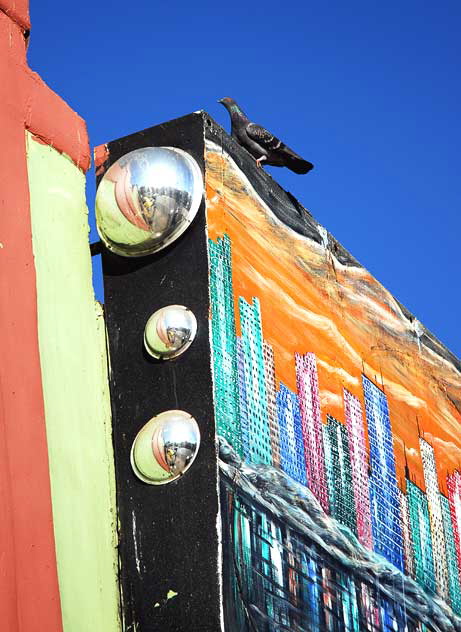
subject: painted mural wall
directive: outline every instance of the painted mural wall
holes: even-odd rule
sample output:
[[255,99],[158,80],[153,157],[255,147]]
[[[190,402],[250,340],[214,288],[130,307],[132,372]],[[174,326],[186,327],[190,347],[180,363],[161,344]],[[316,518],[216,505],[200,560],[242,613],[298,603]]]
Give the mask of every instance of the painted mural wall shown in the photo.
[[267,204],[228,152],[209,138],[206,149],[207,212],[209,239],[211,315],[216,417],[220,439],[221,496],[223,539],[223,578],[226,631],[302,631],[461,630],[461,363],[313,219],[311,236],[289,227],[277,217],[277,209]]

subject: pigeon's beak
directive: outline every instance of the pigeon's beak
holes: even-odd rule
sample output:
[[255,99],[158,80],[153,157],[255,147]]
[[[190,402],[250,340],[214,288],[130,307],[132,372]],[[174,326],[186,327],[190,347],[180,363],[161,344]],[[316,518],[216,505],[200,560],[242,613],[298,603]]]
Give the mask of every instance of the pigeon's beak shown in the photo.
[[222,104],[223,103],[223,99],[219,99],[217,102]]

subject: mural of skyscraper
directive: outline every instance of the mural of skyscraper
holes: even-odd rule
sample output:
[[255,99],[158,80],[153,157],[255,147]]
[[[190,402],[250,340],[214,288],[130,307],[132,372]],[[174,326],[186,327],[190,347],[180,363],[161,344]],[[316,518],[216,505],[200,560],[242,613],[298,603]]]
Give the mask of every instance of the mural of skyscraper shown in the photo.
[[404,570],[403,553],[403,543],[400,519],[400,512],[399,495],[396,475],[393,439],[386,395],[376,385],[363,375],[363,384],[370,450],[370,475],[369,479],[373,542],[374,550],[382,555],[400,570]]
[[421,585],[431,592],[436,593],[436,582],[430,521],[428,503],[426,495],[420,488],[411,481],[407,480],[406,483],[412,539],[414,558],[415,579]]
[[448,598],[448,572],[446,556],[446,547],[443,518],[440,493],[435,459],[433,447],[420,436],[419,442],[422,461],[430,521],[435,575],[436,579],[437,591],[444,599]]
[[357,524],[353,488],[351,462],[349,450],[347,431],[346,427],[332,416],[327,415],[327,424],[323,426],[325,462],[328,486],[330,514],[340,522],[349,528],[353,534],[357,535]]
[[414,559],[413,546],[411,532],[410,518],[407,494],[398,489],[399,497],[401,520],[404,551],[404,564],[405,572],[412,577],[414,577]]
[[237,337],[236,342],[238,381],[238,388],[239,410],[240,418],[241,440],[242,452],[245,459],[250,460],[250,450],[249,425],[247,403],[246,388],[244,366],[244,357],[241,337]]
[[234,565],[238,570],[238,581],[233,582],[231,589],[233,594],[229,597],[235,602],[235,608],[233,613],[235,629],[245,629],[246,615],[239,590],[239,584],[245,586],[249,592],[253,587],[252,558],[252,538],[250,525],[251,513],[247,511],[246,507],[242,505],[240,498],[236,497],[233,501],[232,525],[228,525],[238,537],[232,550],[226,549],[224,559],[224,564]]
[[455,470],[452,474],[448,475],[447,480],[448,496],[452,521],[455,547],[457,556],[458,567],[461,579],[461,473],[459,470]]
[[297,395],[291,391],[282,382],[276,395],[277,413],[280,436],[280,463],[282,470],[286,472],[290,477],[302,484],[306,485],[306,469],[303,439],[299,406]]
[[301,414],[302,428],[305,453],[308,485],[326,512],[329,510],[328,495],[326,480],[322,424],[320,412],[319,391],[316,358],[312,352],[304,355],[296,353],[295,358],[297,387]]
[[218,432],[232,444],[238,453],[242,455],[238,384],[238,379],[233,290],[232,281],[231,254],[231,243],[228,237],[225,235],[215,241],[209,240],[210,274],[210,295],[212,322],[212,346],[214,366],[214,382],[217,426]]
[[264,340],[263,347],[265,374],[267,401],[267,407],[269,423],[272,455],[272,461],[274,466],[278,466],[280,462],[279,435],[279,431],[276,406],[276,386],[274,362],[274,354],[272,346],[268,342]]
[[243,365],[243,385],[240,381],[240,386],[245,389],[246,397],[246,411],[248,422],[248,457],[251,463],[259,463],[272,464],[272,450],[267,402],[266,375],[264,360],[261,314],[259,300],[255,297],[252,304],[248,303],[241,297],[239,303],[241,330],[241,345]]
[[355,510],[357,518],[357,535],[360,542],[367,548],[372,549],[372,537],[368,469],[368,455],[366,445],[362,406],[358,398],[351,394],[347,389],[343,389],[344,406],[349,445],[355,505]]
[[457,561],[455,542],[451,517],[449,499],[444,495],[440,493],[440,498],[446,545],[446,556],[448,571],[448,581],[449,597],[452,608],[459,615],[461,615],[461,585]]

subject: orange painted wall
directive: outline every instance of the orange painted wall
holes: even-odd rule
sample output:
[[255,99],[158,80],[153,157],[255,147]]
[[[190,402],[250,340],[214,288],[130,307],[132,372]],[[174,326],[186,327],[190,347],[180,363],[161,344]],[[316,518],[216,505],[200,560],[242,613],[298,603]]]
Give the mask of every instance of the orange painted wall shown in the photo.
[[57,632],[62,629],[60,605],[56,566],[44,414],[37,332],[37,311],[34,261],[32,251],[25,135],[26,128],[42,141],[66,153],[83,169],[88,168],[90,159],[85,123],[27,67],[24,31],[29,28],[28,3],[24,0],[0,0],[0,124],[2,149],[0,153],[0,345],[2,350],[0,365],[0,627],[9,632]]
[[424,480],[418,440],[418,424],[423,435],[434,447],[441,489],[446,492],[446,474],[461,466],[461,374],[454,364],[418,341],[416,334],[417,322],[408,319],[393,296],[362,267],[342,264],[330,249],[296,233],[282,224],[256,194],[232,160],[217,148],[210,145],[207,152],[207,191],[209,236],[213,239],[226,233],[231,238],[234,293],[238,336],[239,332],[237,299],[240,295],[250,302],[254,296],[260,299],[264,337],[274,348],[276,379],[296,392],[294,353],[315,352],[317,360],[323,421],[327,412],[344,422],[343,386],[364,402],[361,381],[362,371],[379,386],[383,386],[388,398],[397,464],[397,476],[403,482],[406,457],[412,478],[424,490]]

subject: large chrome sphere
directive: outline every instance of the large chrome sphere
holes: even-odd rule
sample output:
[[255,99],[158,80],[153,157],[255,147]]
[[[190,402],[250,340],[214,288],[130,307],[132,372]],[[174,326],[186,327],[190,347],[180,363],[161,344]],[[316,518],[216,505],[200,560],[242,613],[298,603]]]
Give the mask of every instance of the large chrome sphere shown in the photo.
[[144,256],[160,250],[179,237],[191,223],[199,208],[203,193],[203,181],[201,171],[196,161],[186,152],[180,149],[171,147],[147,147],[130,152],[118,160],[107,170],[99,184],[96,196],[96,217],[98,233],[108,249],[120,255],[130,257]]
[[181,355],[192,343],[195,337],[197,329],[197,324],[196,319],[192,311],[185,307],[180,305],[169,305],[154,312],[147,322],[145,327],[144,336],[144,344],[147,351],[150,355],[158,359],[168,360]]
[[180,410],[169,410],[154,417],[146,423],[134,440],[131,452],[131,462],[134,472],[138,478],[147,483],[155,485],[165,484],[176,479],[186,472],[194,460],[198,451],[200,443],[200,433],[196,420],[189,414]]

